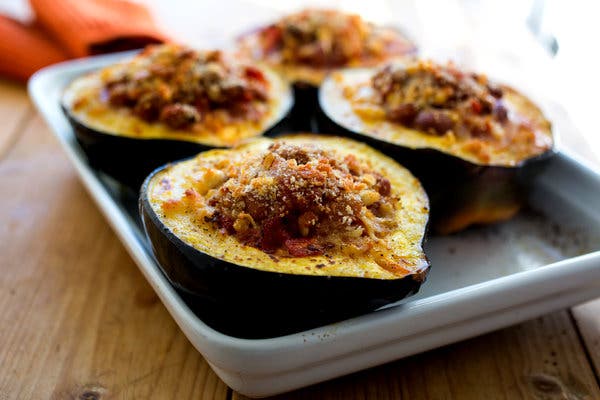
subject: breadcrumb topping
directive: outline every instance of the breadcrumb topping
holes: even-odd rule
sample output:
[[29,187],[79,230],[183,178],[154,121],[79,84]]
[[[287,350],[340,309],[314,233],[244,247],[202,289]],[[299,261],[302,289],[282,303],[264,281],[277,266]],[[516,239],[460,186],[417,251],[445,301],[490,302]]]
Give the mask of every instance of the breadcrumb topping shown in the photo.
[[289,15],[259,31],[258,36],[262,51],[268,58],[275,59],[284,64],[296,64],[320,67],[339,67],[356,63],[364,64],[366,62],[383,59],[392,55],[401,55],[411,53],[415,49],[411,42],[393,29],[378,27],[362,19],[359,15],[344,13],[338,10],[318,9],[307,9],[300,12]]
[[163,211],[180,208],[181,203],[191,202],[203,210],[201,215],[204,222],[211,224],[225,234],[233,235],[242,243],[278,256],[302,257],[320,255],[339,250],[361,253],[368,252],[378,240],[397,227],[395,212],[399,198],[393,194],[390,181],[379,173],[372,170],[368,163],[351,154],[341,155],[332,150],[324,150],[312,145],[301,146],[284,142],[275,142],[266,151],[259,154],[244,153],[218,160],[205,160],[192,174],[194,182],[185,193],[181,202],[163,203]]
[[101,95],[107,103],[114,107],[124,107],[130,109],[134,115],[148,122],[161,122],[174,129],[187,129],[197,123],[217,118],[223,119],[223,123],[240,120],[258,121],[267,111],[268,90],[269,84],[266,78],[258,68],[240,64],[227,59],[221,51],[196,51],[186,47],[172,44],[149,46],[131,61],[106,71],[105,82]]

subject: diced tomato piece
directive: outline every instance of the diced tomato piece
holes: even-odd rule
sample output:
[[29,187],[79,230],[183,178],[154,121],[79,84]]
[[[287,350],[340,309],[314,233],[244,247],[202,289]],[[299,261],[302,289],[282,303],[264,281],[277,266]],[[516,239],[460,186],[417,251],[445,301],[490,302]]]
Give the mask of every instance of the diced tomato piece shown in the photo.
[[261,40],[264,52],[268,53],[276,49],[281,41],[282,36],[282,32],[280,28],[274,25],[266,28],[261,32]]
[[271,218],[265,221],[263,225],[263,235],[261,245],[261,249],[265,251],[273,251],[280,247],[286,240],[290,238],[290,234],[286,231],[281,219],[276,217],[275,218]]
[[482,110],[482,106],[478,99],[472,99],[471,102],[471,107],[474,113],[476,114],[480,114]]
[[263,73],[259,69],[252,67],[246,67],[245,70],[245,75],[248,79],[253,80],[260,81],[258,82],[265,83],[266,79]]
[[314,239],[306,238],[294,238],[286,240],[284,244],[286,248],[291,255],[295,257],[300,257],[313,256],[323,254],[323,249],[319,246],[315,244]]
[[220,223],[223,229],[225,229],[228,233],[232,234],[236,231],[235,230],[233,226],[235,221],[231,218],[226,216],[221,216],[220,221]]

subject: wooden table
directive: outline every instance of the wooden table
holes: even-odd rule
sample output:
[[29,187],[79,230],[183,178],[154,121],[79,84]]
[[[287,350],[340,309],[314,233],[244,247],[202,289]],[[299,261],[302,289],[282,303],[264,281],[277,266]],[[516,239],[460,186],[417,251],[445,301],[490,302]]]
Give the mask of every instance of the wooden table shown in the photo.
[[[57,143],[31,105],[23,87],[0,80],[0,399],[239,399],[243,397],[227,388],[183,335],[96,208]],[[564,310],[499,331],[298,391],[281,398],[340,399],[564,399],[571,400],[600,399],[600,299],[569,310]],[[582,137],[577,135],[562,107],[554,105],[552,114],[555,124],[570,135],[562,137],[564,144],[592,162],[597,162]]]
[[[208,399],[243,398],[225,386],[180,331],[94,205],[56,141],[30,104],[24,88],[5,82],[0,84],[0,399]],[[600,357],[600,304],[599,300],[570,310],[564,310],[509,328],[295,392],[290,398],[333,398],[356,399],[370,398],[439,399],[600,399],[599,379]],[[565,140],[570,147],[585,151],[586,147],[579,137],[572,135]],[[565,125],[569,121],[558,108],[555,113]]]

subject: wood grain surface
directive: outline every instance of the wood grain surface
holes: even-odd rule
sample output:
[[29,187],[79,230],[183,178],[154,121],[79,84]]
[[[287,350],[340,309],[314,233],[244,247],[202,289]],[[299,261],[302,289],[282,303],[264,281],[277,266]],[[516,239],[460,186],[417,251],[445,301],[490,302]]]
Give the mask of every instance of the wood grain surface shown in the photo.
[[73,169],[40,118],[36,116],[23,125],[15,144],[0,163],[0,263],[2,271],[0,278],[0,399],[222,399],[227,397],[228,389],[215,375],[201,356],[190,344],[171,318],[78,181]]
[[22,130],[24,125],[35,112],[29,101],[28,97],[24,89],[21,85],[0,79],[0,119],[2,128],[0,130],[0,160],[4,156],[14,143],[18,135]]

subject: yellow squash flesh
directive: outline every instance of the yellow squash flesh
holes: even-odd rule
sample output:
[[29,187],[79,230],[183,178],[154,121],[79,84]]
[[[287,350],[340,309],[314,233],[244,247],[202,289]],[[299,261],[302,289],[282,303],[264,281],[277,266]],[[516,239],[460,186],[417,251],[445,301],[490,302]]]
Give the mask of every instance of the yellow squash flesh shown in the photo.
[[[417,274],[427,268],[428,263],[423,253],[422,244],[428,217],[428,198],[420,183],[409,171],[392,160],[364,144],[343,138],[309,135],[297,135],[275,139],[296,145],[312,144],[324,149],[334,151],[342,155],[353,154],[360,159],[368,160],[371,169],[380,173],[390,181],[392,196],[398,197],[396,208],[397,228],[382,239],[387,247],[401,260],[405,270],[392,272],[383,268],[371,257],[364,254],[353,256],[331,252],[327,256],[289,257],[275,258],[259,249],[244,245],[234,237],[216,229],[213,223],[200,220],[184,213],[164,213],[163,203],[182,198],[189,185],[189,180],[201,176],[196,166],[198,160],[215,160],[233,158],[233,154],[264,153],[274,141],[270,139],[260,138],[230,150],[212,150],[199,154],[196,158],[174,164],[156,174],[148,184],[147,195],[152,208],[162,223],[179,238],[199,251],[221,260],[259,270],[289,274],[325,276],[359,277],[381,279],[398,279],[411,274]],[[170,182],[168,190],[160,183],[166,178]],[[207,185],[211,187],[210,178],[206,176]]]
[[269,83],[267,112],[260,121],[236,121],[217,128],[213,126],[205,126],[202,121],[185,130],[175,130],[162,123],[149,123],[135,116],[126,107],[115,108],[102,99],[101,92],[104,86],[104,82],[116,72],[119,66],[109,66],[99,71],[93,72],[75,79],[66,89],[62,99],[63,105],[72,117],[83,125],[87,127],[102,133],[139,139],[169,139],[193,142],[215,147],[230,147],[247,138],[258,136],[274,125],[287,114],[293,104],[293,97],[289,85],[273,71],[265,67],[257,66],[264,74]]
[[319,101],[326,115],[339,125],[350,131],[369,136],[378,140],[412,149],[434,149],[477,165],[512,167],[517,166],[526,160],[540,155],[553,148],[553,137],[550,124],[545,118],[541,110],[529,99],[513,89],[505,87],[503,100],[509,111],[515,114],[517,119],[527,119],[532,127],[534,140],[524,145],[515,146],[501,138],[483,142],[484,157],[481,155],[480,146],[474,141],[461,141],[453,135],[433,135],[387,120],[383,108],[370,103],[358,112],[355,104],[348,99],[344,87],[356,87],[362,85],[360,96],[366,98],[372,97],[372,89],[364,83],[368,82],[374,73],[374,69],[356,69],[336,72],[326,79],[321,88],[319,95]]

